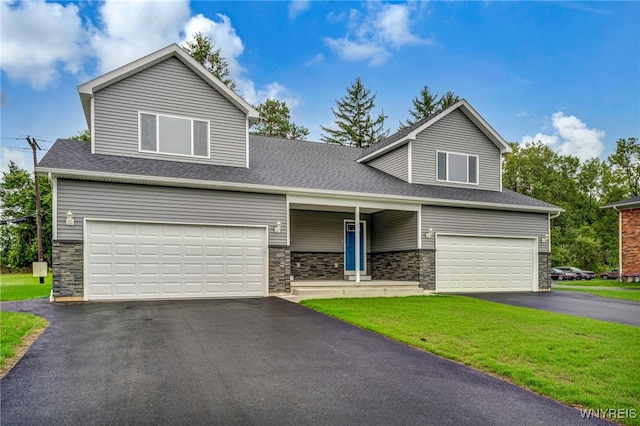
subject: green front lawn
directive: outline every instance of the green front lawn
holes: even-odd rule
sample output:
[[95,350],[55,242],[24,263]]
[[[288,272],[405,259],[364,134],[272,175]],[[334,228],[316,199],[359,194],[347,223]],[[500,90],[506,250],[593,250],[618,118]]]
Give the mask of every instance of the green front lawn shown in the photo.
[[555,283],[564,285],[579,286],[594,287],[592,286],[601,287],[608,287],[631,288],[636,288],[640,289],[640,283],[632,283],[620,282],[617,280],[604,280],[600,278],[596,278],[592,280],[585,280],[563,281],[552,281]]
[[49,323],[46,319],[30,314],[0,311],[0,377],[4,374],[6,369],[11,366],[13,361],[29,346],[34,335],[38,335]]
[[39,298],[45,298],[49,297],[52,287],[52,276],[50,273],[45,279],[45,284],[39,284],[39,278],[31,276],[33,274],[2,274],[0,277],[0,301],[6,301],[23,300]]
[[[640,328],[567,315],[501,304],[460,296],[418,296],[399,298],[304,300],[303,305],[424,350],[500,376],[514,383],[568,404],[595,409],[606,407],[637,410],[640,405]],[[629,424],[640,424],[640,419],[630,419]]]
[[640,290],[632,290],[634,289],[626,290],[601,290],[591,289],[588,287],[582,287],[576,286],[571,288],[554,288],[553,291],[566,291],[581,292],[591,294],[602,297],[634,301],[640,301]]

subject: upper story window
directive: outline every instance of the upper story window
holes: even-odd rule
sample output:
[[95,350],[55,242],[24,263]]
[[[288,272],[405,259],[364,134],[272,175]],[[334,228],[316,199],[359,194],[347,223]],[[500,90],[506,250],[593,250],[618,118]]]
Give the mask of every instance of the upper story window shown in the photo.
[[445,152],[437,152],[437,180],[450,182],[478,184],[478,157],[473,155]]
[[209,158],[209,121],[188,118],[140,112],[139,117],[140,140],[139,145],[139,151],[178,155]]

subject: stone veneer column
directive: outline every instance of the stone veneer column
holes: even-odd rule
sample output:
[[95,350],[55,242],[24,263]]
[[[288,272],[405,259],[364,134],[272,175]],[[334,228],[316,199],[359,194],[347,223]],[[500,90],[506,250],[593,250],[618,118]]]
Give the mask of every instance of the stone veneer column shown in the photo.
[[269,246],[269,293],[280,292],[290,292],[291,260],[291,254],[288,246]]
[[83,283],[84,273],[83,262],[84,254],[82,241],[72,241],[54,240],[52,244],[53,297],[83,297],[84,293]]
[[538,252],[538,265],[539,269],[538,288],[541,291],[546,291],[550,290],[551,286],[550,270],[551,266],[551,254],[547,252]]
[[436,249],[421,249],[419,252],[419,279],[420,285],[423,289],[435,291],[436,287]]

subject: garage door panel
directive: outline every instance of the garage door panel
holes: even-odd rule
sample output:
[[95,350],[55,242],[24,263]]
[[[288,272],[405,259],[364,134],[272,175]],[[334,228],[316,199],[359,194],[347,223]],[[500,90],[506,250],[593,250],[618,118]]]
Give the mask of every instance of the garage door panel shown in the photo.
[[85,246],[87,261],[85,265],[87,277],[89,299],[115,299],[250,296],[263,296],[266,290],[266,234],[264,228],[251,228],[197,225],[157,224],[87,221],[87,239]]
[[534,280],[536,273],[537,256],[535,243],[535,239],[500,238],[461,236],[445,236],[439,235],[437,240],[436,263],[436,291],[441,292],[521,291],[534,291]]

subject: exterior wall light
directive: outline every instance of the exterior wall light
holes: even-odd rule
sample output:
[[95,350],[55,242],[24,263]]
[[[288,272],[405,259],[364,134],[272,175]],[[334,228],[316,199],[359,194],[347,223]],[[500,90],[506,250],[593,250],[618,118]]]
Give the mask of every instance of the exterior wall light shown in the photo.
[[426,238],[432,238],[433,236],[433,229],[431,228],[429,228],[425,235]]
[[74,225],[75,222],[74,221],[73,213],[69,210],[66,214],[66,225]]
[[541,236],[541,242],[545,243],[549,241],[549,234],[545,234],[542,238]]
[[274,228],[274,232],[276,233],[280,233],[281,231],[281,225],[282,225],[280,221],[277,221],[277,222]]

